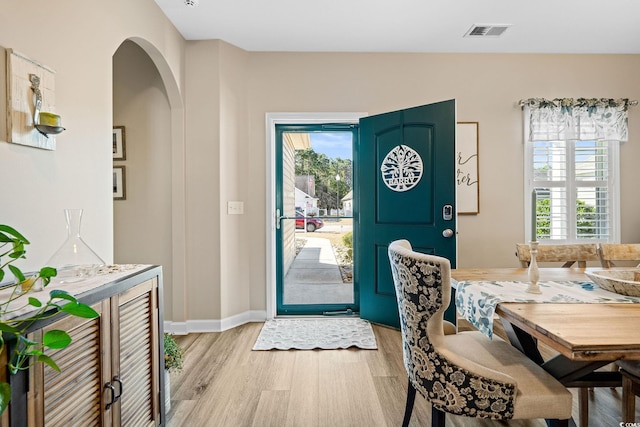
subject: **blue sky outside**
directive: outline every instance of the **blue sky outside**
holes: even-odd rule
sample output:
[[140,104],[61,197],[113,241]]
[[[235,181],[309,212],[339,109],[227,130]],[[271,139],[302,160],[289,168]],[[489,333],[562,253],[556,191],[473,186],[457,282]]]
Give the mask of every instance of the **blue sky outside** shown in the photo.
[[352,159],[352,134],[349,132],[310,132],[311,147],[315,152],[324,154],[330,158]]

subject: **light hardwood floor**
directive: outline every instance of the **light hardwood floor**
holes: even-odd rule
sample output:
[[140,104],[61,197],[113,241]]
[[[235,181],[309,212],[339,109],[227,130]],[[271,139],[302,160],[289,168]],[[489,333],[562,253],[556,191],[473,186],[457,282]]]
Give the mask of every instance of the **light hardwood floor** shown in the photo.
[[[167,427],[241,427],[245,426],[266,427],[316,427],[325,426],[346,427],[401,426],[406,395],[406,376],[403,365],[400,331],[373,325],[379,350],[251,351],[252,347],[262,327],[262,323],[251,323],[220,333],[193,334],[177,337],[180,344],[185,350],[185,366],[182,372],[171,374],[171,410],[168,414]],[[618,426],[620,422],[620,405],[621,389],[597,388],[590,396],[590,427]],[[498,422],[447,415],[447,426],[471,427],[480,426],[545,426],[544,420]],[[411,422],[411,426],[428,426],[430,422],[430,406],[418,395]],[[577,394],[574,392],[574,418],[578,415]],[[637,420],[640,421],[640,403],[637,398]]]

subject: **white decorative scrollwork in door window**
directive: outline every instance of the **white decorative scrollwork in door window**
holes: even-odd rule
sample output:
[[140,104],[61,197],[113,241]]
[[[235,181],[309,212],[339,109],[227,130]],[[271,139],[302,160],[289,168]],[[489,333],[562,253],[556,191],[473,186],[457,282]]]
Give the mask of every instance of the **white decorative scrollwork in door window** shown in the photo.
[[390,189],[397,192],[402,192],[410,190],[418,184],[422,176],[423,170],[423,163],[419,154],[411,148],[405,145],[398,145],[391,150],[382,161],[381,170],[383,180],[386,186]]

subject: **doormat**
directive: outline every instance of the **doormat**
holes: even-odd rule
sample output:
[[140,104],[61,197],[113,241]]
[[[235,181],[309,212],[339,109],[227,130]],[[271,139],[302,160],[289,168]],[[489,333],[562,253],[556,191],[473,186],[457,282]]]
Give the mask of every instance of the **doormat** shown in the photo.
[[354,318],[335,318],[323,319],[276,319],[265,322],[252,350],[285,350],[296,349],[301,350],[324,349],[345,349],[351,347],[357,347],[363,349],[377,349],[377,343],[370,323],[365,320]]

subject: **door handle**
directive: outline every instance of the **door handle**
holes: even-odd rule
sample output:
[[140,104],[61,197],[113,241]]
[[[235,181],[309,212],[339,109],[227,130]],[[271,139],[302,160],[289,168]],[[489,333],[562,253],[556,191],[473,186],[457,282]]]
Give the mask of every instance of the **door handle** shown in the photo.
[[116,403],[122,395],[123,389],[123,384],[118,375],[113,377],[113,382],[119,384],[119,393],[117,394],[114,386],[111,382],[107,382],[104,386],[104,388],[109,390],[111,395],[111,399],[106,405],[105,409],[108,410],[110,409],[112,405]]
[[[113,377],[113,382],[118,384],[119,386],[119,394],[115,395],[114,396],[114,402],[117,402],[122,395],[123,391],[123,384],[121,380],[118,375],[117,375]],[[115,394],[115,389],[114,392]]]
[[113,385],[109,382],[107,382],[104,386],[104,388],[110,390],[111,392],[111,398],[110,402],[107,403],[105,409],[109,410],[111,407],[116,401],[115,397],[116,395],[115,389]]
[[290,217],[286,215],[281,215],[280,209],[277,209],[276,212],[276,229],[280,229],[281,227],[282,220],[292,220],[297,218],[295,217]]
[[455,232],[451,229],[444,229],[442,233],[443,237],[448,238],[449,238],[453,237],[454,233]]
[[294,218],[290,218],[285,215],[281,215],[281,213],[280,209],[277,209],[276,212],[276,229],[280,229],[281,227],[281,223],[283,219],[292,219]]

